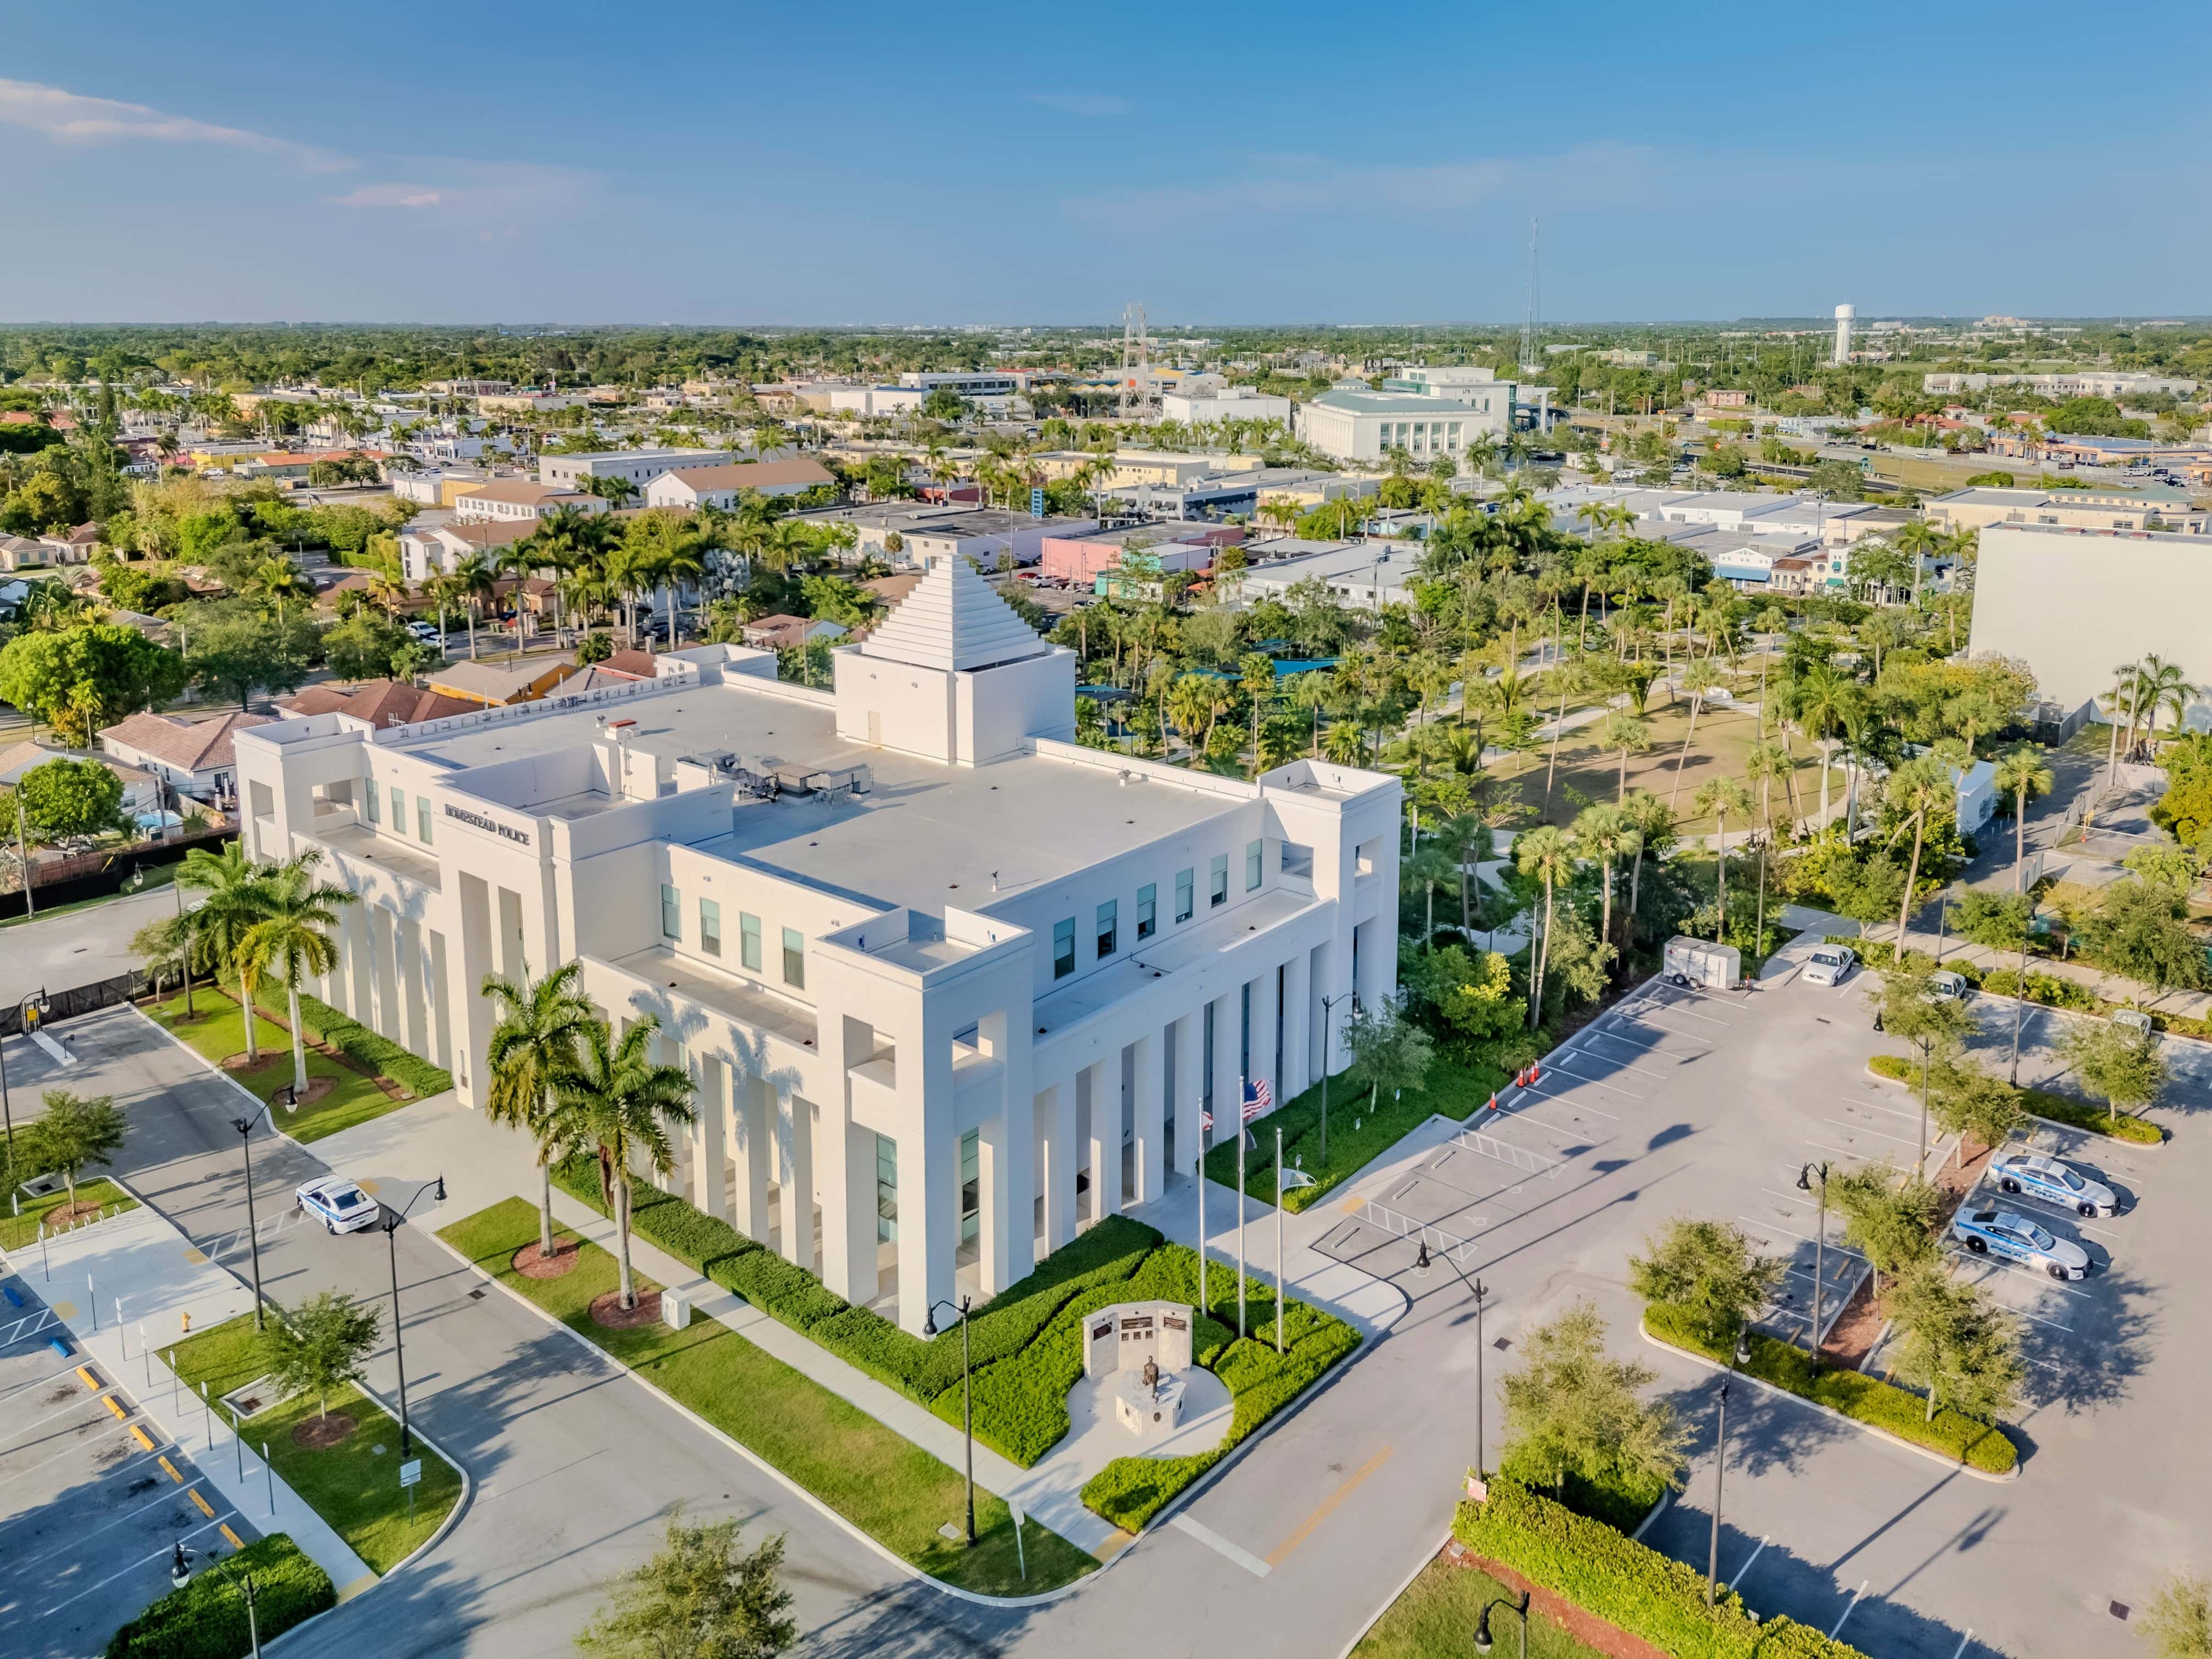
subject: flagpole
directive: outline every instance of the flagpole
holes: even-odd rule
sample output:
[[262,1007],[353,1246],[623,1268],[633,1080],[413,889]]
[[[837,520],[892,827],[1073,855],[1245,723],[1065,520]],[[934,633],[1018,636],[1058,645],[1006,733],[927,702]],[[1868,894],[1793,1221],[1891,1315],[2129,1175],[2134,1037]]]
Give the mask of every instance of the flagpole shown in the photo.
[[1244,1102],[1247,1082],[1241,1073],[1237,1107],[1238,1195],[1237,1239],[1238,1286],[1238,1335],[1241,1340],[1246,1334],[1246,1299],[1244,1232],[1245,1148],[1248,1133],[1244,1119]]
[[1277,1250],[1277,1340],[1279,1358],[1284,1353],[1284,1311],[1285,1297],[1284,1271],[1282,1160],[1283,1155],[1283,1132],[1279,1125],[1275,1132],[1276,1146],[1275,1159],[1277,1194],[1275,1211],[1275,1227]]
[[1204,1140],[1204,1131],[1201,1127],[1199,1137],[1200,1144],[1194,1168],[1194,1175],[1198,1193],[1198,1256],[1199,1311],[1203,1315],[1208,1311],[1206,1291],[1206,1235],[1205,1224],[1204,1200],[1206,1149]]

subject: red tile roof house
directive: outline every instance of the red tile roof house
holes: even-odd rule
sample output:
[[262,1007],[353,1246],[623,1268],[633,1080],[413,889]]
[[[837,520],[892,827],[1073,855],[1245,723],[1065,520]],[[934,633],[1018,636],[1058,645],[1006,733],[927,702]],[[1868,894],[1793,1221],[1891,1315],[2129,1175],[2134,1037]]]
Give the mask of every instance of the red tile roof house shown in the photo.
[[826,619],[802,617],[779,613],[762,617],[744,625],[744,642],[757,648],[788,649],[812,641],[834,641],[844,637],[849,631],[842,625]]
[[204,801],[228,802],[235,792],[234,732],[272,722],[269,716],[234,711],[224,715],[196,720],[149,713],[139,713],[98,732],[102,750],[115,759],[168,780],[179,793]]
[[66,532],[50,532],[39,538],[38,542],[46,562],[57,566],[88,563],[100,538],[97,523],[88,522]]
[[376,679],[346,690],[332,684],[313,685],[277,701],[276,705],[289,717],[303,717],[326,713],[339,713],[364,720],[380,729],[474,711],[480,706],[392,679]]

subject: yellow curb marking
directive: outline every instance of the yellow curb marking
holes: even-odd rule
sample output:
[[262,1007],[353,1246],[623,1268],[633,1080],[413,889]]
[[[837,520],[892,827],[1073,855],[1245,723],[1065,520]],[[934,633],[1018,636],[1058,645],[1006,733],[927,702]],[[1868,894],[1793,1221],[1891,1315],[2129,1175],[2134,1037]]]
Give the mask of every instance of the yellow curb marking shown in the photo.
[[205,1516],[213,1519],[215,1511],[196,1488],[187,1487],[187,1495]]
[[141,1425],[132,1425],[130,1432],[141,1446],[143,1450],[153,1451],[155,1443]]
[[245,1547],[242,1541],[227,1522],[219,1524],[218,1529],[234,1550],[242,1550]]
[[100,1386],[97,1378],[86,1365],[81,1365],[76,1368],[76,1373],[86,1387],[97,1391]]
[[106,1395],[103,1401],[119,1422],[128,1417],[128,1412],[113,1395]]
[[183,1252],[183,1259],[190,1265],[202,1265],[207,1262],[208,1258],[204,1252],[197,1247],[188,1246]]
[[166,1455],[161,1455],[157,1460],[160,1467],[173,1481],[182,1485],[183,1477]]
[[58,1320],[66,1321],[73,1318],[79,1310],[72,1300],[64,1299],[52,1304],[52,1310]]
[[1103,1563],[1109,1561],[1136,1540],[1133,1535],[1116,1528],[1109,1539],[1089,1553]]

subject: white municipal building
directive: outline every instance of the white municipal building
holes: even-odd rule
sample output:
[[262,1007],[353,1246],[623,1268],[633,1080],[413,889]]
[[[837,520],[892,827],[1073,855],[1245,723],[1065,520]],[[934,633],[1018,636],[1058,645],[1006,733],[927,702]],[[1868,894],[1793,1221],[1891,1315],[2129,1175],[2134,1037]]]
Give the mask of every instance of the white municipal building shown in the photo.
[[461,1102],[479,1105],[494,1010],[480,982],[580,961],[588,996],[615,1021],[659,1016],[663,1057],[688,1066],[698,1094],[669,1188],[917,1333],[937,1297],[995,1293],[1097,1216],[1158,1196],[1167,1173],[1190,1174],[1204,1108],[1230,1133],[1241,1070],[1287,1101],[1319,1076],[1326,998],[1335,1070],[1346,1015],[1395,984],[1400,785],[1389,776],[1301,759],[1247,783],[1074,744],[1074,655],[1037,638],[963,560],[942,557],[870,640],[835,653],[834,690],[777,682],[773,653],[715,645],[659,657],[658,679],[385,730],[332,713],[242,731],[235,741],[246,848],[264,860],[314,848],[361,902],[344,908],[339,965],[317,994],[454,1076]]

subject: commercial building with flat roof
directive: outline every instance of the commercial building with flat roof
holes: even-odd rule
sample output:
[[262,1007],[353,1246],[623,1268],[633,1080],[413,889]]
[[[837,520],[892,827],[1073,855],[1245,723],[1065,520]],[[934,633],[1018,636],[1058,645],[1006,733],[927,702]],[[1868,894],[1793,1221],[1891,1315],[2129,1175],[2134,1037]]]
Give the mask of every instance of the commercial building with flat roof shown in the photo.
[[1298,408],[1299,436],[1317,449],[1346,460],[1380,461],[1394,448],[1405,448],[1419,461],[1462,454],[1478,433],[1500,436],[1511,429],[1512,396],[1508,387],[1492,396],[1492,408],[1480,407],[1461,398],[1405,392],[1330,391]]
[[708,467],[754,459],[747,453],[693,449],[640,449],[540,456],[537,465],[539,483],[571,489],[585,489],[588,480],[621,477],[629,480],[641,491],[657,477],[678,468]]
[[1929,523],[1949,529],[1982,529],[1998,524],[2057,526],[2068,528],[2131,531],[2155,527],[2190,534],[2206,534],[2212,516],[2193,505],[2188,492],[2164,488],[2136,491],[2108,489],[2051,489],[1977,486],[1948,493],[1926,502],[1924,512]]
[[1159,1195],[1170,1172],[1189,1173],[1209,1136],[1237,1133],[1241,1076],[1266,1080],[1279,1103],[1344,1060],[1341,1019],[1324,1027],[1322,998],[1382,998],[1395,982],[1400,785],[1394,777],[1302,759],[1248,782],[1076,745],[1073,654],[1042,641],[958,558],[940,558],[864,644],[835,650],[832,689],[780,683],[767,653],[718,645],[658,658],[656,679],[382,730],[333,712],[239,735],[246,850],[263,861],[313,849],[359,902],[343,907],[338,962],[317,994],[397,1042],[453,1070],[462,1103],[483,1105],[492,1013],[477,985],[578,962],[586,993],[612,1022],[658,1018],[657,1054],[695,1079],[696,1121],[677,1127],[672,1190],[916,1333],[939,1298],[995,1294],[1090,1221]]

